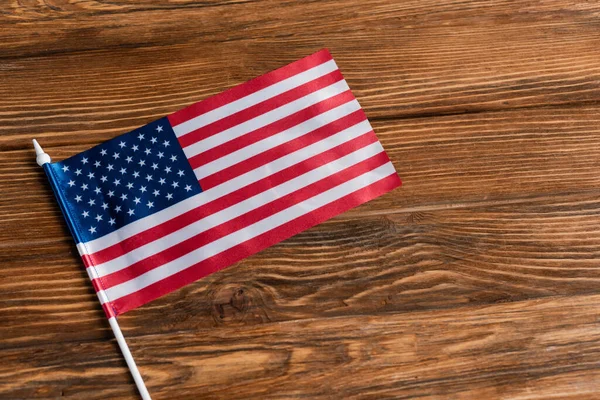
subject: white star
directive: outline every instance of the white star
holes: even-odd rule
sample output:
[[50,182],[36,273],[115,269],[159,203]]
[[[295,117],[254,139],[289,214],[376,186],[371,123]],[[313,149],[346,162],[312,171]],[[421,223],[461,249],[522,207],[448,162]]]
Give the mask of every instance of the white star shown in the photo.
[[101,193],[101,189],[98,187],[97,186],[94,190],[94,191],[96,194],[100,194]]
[[177,160],[177,156],[176,155],[172,155],[170,158],[172,162],[175,162]]
[[122,210],[121,206],[116,206],[114,210],[116,212],[120,212]]
[[173,196],[171,193],[168,193],[166,196],[167,199],[170,200],[174,197]]
[[184,175],[184,171],[180,170],[176,173],[180,176],[180,177]]
[[126,144],[124,141],[121,141],[119,144],[120,147],[123,148],[127,145]]
[[90,199],[88,202],[89,205],[91,206],[95,205],[95,201],[94,199]]
[[162,159],[164,157],[164,153],[162,152],[158,152],[157,156],[158,156],[159,159]]
[[140,175],[140,173],[136,171],[135,170],[133,174],[134,178],[138,178]]
[[154,163],[153,163],[151,167],[154,171],[155,170],[158,168],[158,164]]
[[123,193],[120,197],[122,200],[126,200],[127,198],[127,194]]
[[145,152],[146,156],[147,155],[151,154],[151,150],[147,148],[144,152]]
[[119,179],[115,179],[113,182],[114,185],[117,186],[120,184],[120,180]]
[[111,191],[108,191],[107,195],[112,198],[114,195],[114,191],[110,190]]
[[140,148],[136,145],[134,145],[133,144],[132,149],[134,152],[138,150]]
[[72,187],[76,184],[75,183],[73,180],[70,180],[68,183],[69,186]]
[[83,157],[81,161],[83,164],[87,164],[88,162],[88,158],[84,157]]
[[120,157],[119,153],[116,153],[116,151],[113,155],[113,157],[115,160],[119,158]]
[[141,166],[145,166],[145,160],[141,159],[138,164]]
[[134,215],[134,210],[130,209],[129,210],[127,213],[131,216]]
[[119,172],[122,174],[125,174],[126,173],[126,169],[125,168],[121,168]]
[[82,184],[81,188],[82,190],[86,190],[88,189],[88,185],[86,184]]
[[78,176],[82,174],[80,173],[82,173],[80,169],[76,169],[75,174]]
[[175,180],[172,184],[173,188],[177,188],[178,186],[178,182],[176,181]]
[[114,218],[110,218],[109,221],[108,221],[111,226],[115,224],[115,220]]
[[160,194],[159,190],[154,190],[153,193],[154,196],[158,196]]
[[140,189],[141,192],[144,193],[147,191],[146,186],[141,186]]
[[99,179],[103,182],[106,182],[107,181],[107,177],[105,176],[103,176]]
[[170,173],[172,169],[170,169],[172,168],[167,166],[164,170],[166,173]]
[[166,180],[164,178],[160,178],[159,183],[162,185],[166,183]]
[[106,149],[102,149],[100,153],[103,157],[104,156],[107,154],[107,150]]
[[145,179],[148,181],[150,181],[154,178],[152,176],[148,174]]
[[103,203],[101,207],[105,210],[108,209],[108,205],[107,203]]
[[114,168],[112,164],[108,164],[107,169],[108,171],[112,171]]
[[95,218],[97,221],[98,222],[102,220],[102,216],[98,214],[97,215]]
[[76,202],[78,202],[78,203],[82,201],[82,196],[78,195],[76,196],[75,197]]
[[140,140],[144,139],[144,136],[141,132],[138,136],[139,141]]
[[162,132],[163,130],[162,125],[161,127],[160,125],[156,127],[156,131],[158,132]]
[[191,186],[190,185],[186,185],[185,188],[186,192],[188,192],[192,190]]
[[89,179],[92,179],[95,175],[95,174],[91,172],[87,175]]
[[64,171],[62,172],[66,172],[69,171],[69,167],[65,165],[66,166],[63,166],[62,170]]
[[153,202],[148,201],[147,205],[150,209],[151,208],[154,206]]
[[131,183],[129,183],[126,185],[128,189],[132,189],[134,185],[130,182]]
[[131,163],[133,160],[131,156],[127,156],[129,157],[126,157],[126,161],[129,163]]
[[140,198],[136,197],[134,200],[135,203],[138,204],[141,202]]
[[166,140],[163,142],[163,144],[166,148],[167,147],[171,144]]
[[90,233],[96,233],[96,228],[94,227],[90,227],[89,230]]
[[89,212],[87,211],[83,211],[82,215],[85,219],[86,218],[89,216]]
[[157,142],[157,139],[154,137],[152,137],[150,141],[151,141],[152,145],[153,144]]
[[100,161],[96,161],[95,163],[94,161],[94,166],[96,167],[100,167],[101,165]]

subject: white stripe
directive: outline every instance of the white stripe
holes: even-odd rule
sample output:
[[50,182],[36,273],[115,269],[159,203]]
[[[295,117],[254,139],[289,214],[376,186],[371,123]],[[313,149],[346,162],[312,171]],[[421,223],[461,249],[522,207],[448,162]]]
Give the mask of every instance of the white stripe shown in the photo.
[[379,142],[375,142],[356,151],[272,188],[197,221],[154,242],[147,244],[119,257],[93,267],[97,276],[102,277],[128,267],[133,264],[164,250],[176,245],[216,226],[220,225],[257,208],[291,193],[367,159],[384,151]]
[[396,173],[392,164],[389,162],[360,176],[345,182],[333,188],[266,218],[241,230],[234,232],[177,259],[145,273],[133,279],[105,290],[106,296],[113,301],[126,296],[184,270],[208,258],[218,254],[294,219],[311,212],[334,201]]
[[353,100],[303,122],[286,130],[235,151],[195,169],[194,173],[199,180],[210,175],[284,143],[296,139],[360,109],[359,101]]
[[222,197],[234,191],[300,162],[324,151],[324,143],[328,148],[332,148],[372,130],[367,119],[330,137],[325,141],[317,142],[248,172],[180,202],[149,216],[143,218],[124,226],[115,231],[86,243],[78,243],[77,247],[81,255],[90,254],[97,252],[138,234],[199,206]]
[[[94,268],[92,267],[90,268],[86,268],[86,271],[90,280],[93,280],[98,278],[98,276]],[[105,295],[104,291],[97,292],[97,294],[99,298],[102,305],[105,301],[101,300],[105,297]],[[80,256],[84,256],[78,244],[77,246]]]
[[344,92],[350,90],[345,80],[341,80],[333,84],[293,101],[283,105],[275,109],[257,116],[251,119],[196,142],[188,146],[183,148],[185,154],[188,159],[212,148],[235,139],[255,130],[270,124],[301,110]]
[[174,126],[173,129],[177,137],[181,136],[195,130],[247,108],[285,92],[313,80],[325,75],[338,69],[333,59],[324,63],[285,79],[239,99]]
[[[103,290],[99,290],[101,291],[96,292],[98,298],[101,304],[105,304],[109,301],[107,297],[106,292]],[[93,268],[87,268],[88,276],[90,280],[96,279],[97,277]]]

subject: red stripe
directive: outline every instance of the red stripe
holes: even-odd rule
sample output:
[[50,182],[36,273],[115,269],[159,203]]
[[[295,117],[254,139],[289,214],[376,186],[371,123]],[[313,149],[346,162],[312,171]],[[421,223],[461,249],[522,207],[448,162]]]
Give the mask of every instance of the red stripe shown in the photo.
[[191,210],[159,225],[154,226],[149,229],[95,253],[82,256],[86,267],[102,264],[167,235],[208,216],[272,188],[278,185],[353,152],[367,145],[377,141],[375,134],[371,131],[363,135],[305,160],[230,193],[222,197]]
[[110,319],[111,317],[115,317],[118,315],[115,310],[113,310],[112,306],[110,303],[101,304],[107,318]]
[[198,129],[190,132],[178,138],[180,145],[185,148],[185,147],[219,133],[234,126],[238,125],[289,103],[333,84],[344,79],[340,71],[337,70],[311,81],[259,103],[230,115]]
[[272,85],[283,80],[328,61],[332,59],[330,53],[324,49],[302,59],[275,70],[230,89],[226,91],[189,106],[168,116],[171,126],[175,126],[190,119],[227,104]]
[[286,181],[352,152],[377,140],[376,135],[371,131],[368,133],[287,168],[210,202],[191,210],[161,224],[154,226],[149,229],[90,255],[83,255],[84,264],[88,267],[104,263],[169,234],[203,218],[280,184]]
[[200,180],[200,185],[207,190],[229,180],[267,164],[296,151],[334,135],[367,119],[362,108],[356,111],[302,136],[263,152],[231,166],[221,170]]
[[325,139],[368,119],[361,108],[356,111],[330,123],[307,134],[272,148],[219,171],[200,180],[202,187],[211,188],[236,177],[274,161],[289,154]]
[[319,115],[351,101],[356,100],[350,90],[344,92],[319,102],[304,109],[298,111],[272,123],[257,129],[237,138],[198,154],[188,159],[193,169],[199,168],[208,162],[213,161],[226,155],[259,141],[282,132]]
[[[109,318],[116,316],[115,311],[113,310],[111,305],[107,303],[101,305],[108,319]],[[97,280],[92,280],[92,285],[96,292],[98,292],[103,289],[100,282]]]
[[396,173],[370,185],[289,222],[210,258],[202,261],[180,272],[112,302],[113,307],[118,315],[137,307],[182,287],[203,277],[226,267],[238,261],[307,229],[328,219],[385,193],[402,184]]
[[298,203],[302,202],[389,162],[387,155],[383,151],[378,154],[336,173],[286,195],[278,199],[262,205],[248,212],[189,238],[171,247],[135,263],[124,269],[102,277],[102,284],[106,289],[135,278],[149,271],[174,260],[199,248],[284,210]]

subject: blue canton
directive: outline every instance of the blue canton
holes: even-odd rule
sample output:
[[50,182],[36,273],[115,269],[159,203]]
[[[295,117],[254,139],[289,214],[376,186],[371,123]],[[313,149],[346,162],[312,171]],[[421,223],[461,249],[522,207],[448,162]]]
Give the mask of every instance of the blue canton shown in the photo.
[[150,124],[115,138],[84,152],[60,162],[51,164],[50,169],[61,196],[77,238],[80,242],[86,242],[110,233],[132,222],[140,219],[173,205],[202,191],[197,179],[166,117]]

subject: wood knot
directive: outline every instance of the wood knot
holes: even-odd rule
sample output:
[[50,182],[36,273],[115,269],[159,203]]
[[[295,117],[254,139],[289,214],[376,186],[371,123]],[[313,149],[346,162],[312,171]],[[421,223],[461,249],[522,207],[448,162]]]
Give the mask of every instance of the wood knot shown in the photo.
[[218,324],[233,324],[238,323],[251,324],[260,323],[270,320],[268,313],[268,308],[265,303],[265,297],[269,298],[268,294],[263,291],[260,287],[255,287],[248,283],[243,284],[235,283],[221,283],[221,285],[212,289],[211,300],[211,311],[214,321]]
[[225,320],[237,320],[244,319],[244,315],[251,305],[252,301],[248,288],[244,286],[232,284],[228,284],[219,288],[213,293],[212,304],[213,317],[218,321],[222,322]]

